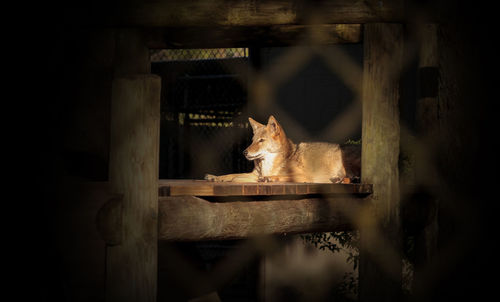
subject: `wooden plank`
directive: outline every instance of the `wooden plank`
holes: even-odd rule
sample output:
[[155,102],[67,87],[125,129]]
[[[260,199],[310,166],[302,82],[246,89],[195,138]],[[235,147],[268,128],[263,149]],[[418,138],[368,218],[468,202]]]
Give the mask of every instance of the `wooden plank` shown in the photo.
[[352,218],[360,212],[359,208],[364,202],[364,198],[348,197],[326,198],[314,198],[294,200],[283,200],[215,203],[193,196],[177,196],[173,197],[159,197],[159,240],[178,241],[190,241],[239,239],[268,234],[290,234],[325,231],[339,231],[352,229]]
[[362,118],[362,161],[361,166],[362,183],[372,183],[375,190],[371,196],[367,197],[373,206],[371,210],[358,221],[360,230],[359,300],[364,301],[401,301],[401,287],[400,228],[399,205],[400,207],[398,164],[400,138],[399,111],[398,103],[399,97],[399,79],[401,68],[403,45],[403,29],[401,24],[366,24],[364,30],[364,64]]
[[372,193],[372,186],[369,184],[326,184],[304,183],[287,183],[283,182],[277,183],[220,183],[197,180],[159,180],[159,196],[181,196],[185,195],[202,196],[248,196],[271,195],[294,195],[317,194],[363,194],[367,195]]
[[287,185],[281,184],[271,184],[270,189],[271,187],[271,195],[284,195],[285,193],[285,186]]
[[150,1],[136,1],[116,4],[119,8],[109,13],[104,20],[97,18],[82,20],[88,22],[102,22],[113,25],[155,27],[209,26],[262,26],[296,24],[306,24],[311,21],[312,12],[324,23],[356,23],[379,22],[391,22],[403,20],[403,1],[393,0],[386,1],[370,0],[363,1],[339,0],[312,2],[305,0],[286,1],[280,0],[265,1],[261,0],[221,0],[217,1],[207,0],[190,1],[171,0]]
[[170,195],[172,196],[187,195],[193,195],[193,192],[197,192],[200,196],[210,196],[214,195],[214,187],[210,185],[195,185],[197,186],[191,185],[181,185],[177,186],[170,186]]
[[215,184],[213,187],[213,195],[216,196],[232,196],[237,195],[235,196],[243,195],[244,191],[242,185],[234,184]]
[[306,186],[302,184],[296,184],[295,189],[296,187],[296,194],[308,194],[308,191],[307,186]]
[[[285,25],[263,26],[224,26],[202,27],[198,26],[192,27],[179,27],[157,28],[149,29],[145,32],[147,36],[147,45],[152,49],[175,48],[215,48],[248,47],[256,46],[260,47],[283,46],[311,43],[326,45],[335,44],[358,43],[362,41],[361,24],[318,24],[316,25]],[[310,39],[313,37],[312,32],[317,39]]]
[[158,190],[160,93],[160,77],[152,75],[139,75],[114,79],[112,91],[109,182],[111,191],[122,195],[121,206],[122,218],[121,241],[119,245],[107,247],[106,301],[156,301],[157,279],[157,262]]
[[285,193],[286,195],[290,195],[297,194],[297,185],[295,184],[289,184],[285,186]]
[[204,26],[264,26],[319,23],[330,24],[359,24],[371,22],[400,22],[404,20],[404,1],[396,0],[366,0],[362,1],[342,0],[317,1],[299,0],[169,0],[147,1],[122,1],[118,2],[105,0],[100,5],[100,9],[90,9],[86,7],[70,6],[64,10],[64,22],[68,25],[86,25],[116,27],[181,27]]
[[271,187],[268,185],[259,185],[258,188],[258,194],[261,195],[271,195]]
[[247,184],[243,186],[243,195],[250,196],[254,195],[258,195],[258,185],[256,184]]

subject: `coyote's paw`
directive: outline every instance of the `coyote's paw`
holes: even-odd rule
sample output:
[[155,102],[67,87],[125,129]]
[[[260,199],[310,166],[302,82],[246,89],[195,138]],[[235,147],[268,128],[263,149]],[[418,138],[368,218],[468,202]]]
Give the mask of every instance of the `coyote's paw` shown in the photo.
[[258,176],[258,182],[269,182],[271,181],[269,177],[260,176],[259,178]]
[[277,182],[281,181],[280,177],[278,176],[262,176],[258,178],[258,181],[261,182]]
[[209,181],[213,181],[212,182],[218,181],[218,177],[215,175],[209,174],[205,174],[205,175],[204,179]]
[[332,177],[334,178],[330,178],[330,180],[332,183],[339,184],[349,184],[351,183],[351,179],[349,178],[344,178],[336,177]]
[[330,181],[335,184],[337,184],[342,183],[343,179],[344,178],[337,177],[333,177],[329,179],[331,180]]

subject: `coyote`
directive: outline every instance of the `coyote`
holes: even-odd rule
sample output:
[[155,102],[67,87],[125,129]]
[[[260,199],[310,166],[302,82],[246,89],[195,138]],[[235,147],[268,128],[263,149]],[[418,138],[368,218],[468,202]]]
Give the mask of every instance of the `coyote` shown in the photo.
[[224,182],[297,182],[320,183],[348,183],[360,178],[360,145],[344,145],[316,142],[295,144],[287,137],[283,129],[274,116],[270,116],[266,126],[249,117],[249,121],[253,131],[253,138],[252,143],[243,153],[246,158],[254,162],[255,168],[251,173],[242,173],[217,176],[209,174],[204,175],[206,180]]

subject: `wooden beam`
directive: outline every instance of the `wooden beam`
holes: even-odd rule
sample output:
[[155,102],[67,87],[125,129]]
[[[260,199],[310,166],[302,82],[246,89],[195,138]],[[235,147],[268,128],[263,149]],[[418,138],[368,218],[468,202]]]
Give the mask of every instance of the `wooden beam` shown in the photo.
[[325,231],[339,231],[352,229],[352,219],[359,211],[364,199],[355,197],[323,198],[310,198],[295,200],[278,200],[262,201],[228,202],[220,203],[212,202],[193,196],[179,196],[175,197],[160,197],[159,202],[159,223],[158,240],[188,241],[238,239],[261,235],[276,234],[290,234]]
[[158,180],[159,154],[160,78],[152,75],[137,75],[115,79],[112,88],[110,154],[109,182],[111,191],[122,195],[121,206],[121,241],[119,245],[107,247],[106,301],[156,301],[157,271]]
[[290,1],[278,0],[265,1],[261,0],[161,0],[159,1],[128,1],[103,3],[100,10],[89,10],[83,7],[76,7],[66,13],[66,21],[70,23],[98,25],[122,26],[159,27],[212,26],[266,26],[314,23],[356,23],[379,22],[397,22],[403,19],[403,1],[395,0],[387,0],[383,1],[375,0],[356,1],[348,0],[315,1],[299,0]]
[[[148,38],[148,46],[153,49],[170,48],[215,48],[248,47],[256,46],[263,47],[296,45],[313,43],[323,45],[353,43],[358,43],[362,41],[361,24],[319,24],[317,25],[284,25],[262,26],[228,26],[206,27],[194,26],[196,27],[179,27],[157,28],[147,30]],[[319,39],[312,39],[313,35]]]
[[[299,208],[303,211],[301,215],[307,219],[312,219],[313,215],[317,217],[331,217],[336,213],[348,223],[346,225],[338,219],[337,223],[325,224],[325,229],[358,227],[350,224],[363,212],[361,207],[370,204],[366,194],[344,195],[329,195],[327,199],[323,198],[313,197],[315,195],[293,197],[289,195],[271,196],[265,202],[251,196],[234,196],[230,202],[210,202],[204,199],[186,195],[180,196],[162,196],[162,183],[166,180],[160,180],[159,214],[160,240],[178,240],[182,241],[200,239],[232,238],[229,236],[216,233],[215,229],[210,229],[205,234],[200,225],[213,224],[217,222],[207,220],[219,219],[221,223],[235,220],[234,216],[228,220],[225,216],[243,215],[247,209],[256,216],[257,210],[268,209],[274,205],[270,203],[279,202],[275,206],[283,212],[298,213],[291,208]],[[103,205],[97,219],[98,227],[104,240],[113,245],[117,242],[117,228],[121,227],[121,222],[116,222],[116,212],[120,212],[122,196],[104,193],[109,191],[109,183],[84,183],[85,190],[76,191],[83,199],[82,203],[90,203],[95,199],[100,200]],[[402,219],[411,233],[413,235],[425,228],[433,218],[434,213],[432,201],[428,196],[419,192],[417,187],[400,191],[406,192],[402,199],[406,204],[402,213]],[[304,232],[313,229],[311,225],[305,224]],[[201,214],[207,208],[210,218]],[[232,235],[238,238],[246,236],[240,229],[240,236]],[[294,232],[302,232],[295,225]],[[331,210],[328,212],[319,213],[318,210]],[[178,234],[174,234],[177,228],[182,231]],[[237,207],[243,203],[248,203],[247,206]],[[189,236],[184,239],[183,234],[187,232]],[[168,218],[180,214],[183,218],[176,217]],[[277,229],[274,233],[286,232]],[[326,222],[329,218],[317,220]],[[290,216],[276,217],[282,219]],[[187,180],[176,180],[182,183]],[[195,207],[194,211],[188,210]],[[195,226],[190,226],[192,221]],[[109,203],[103,203],[106,199]],[[286,233],[291,233],[289,229]],[[121,244],[121,234],[119,242]],[[218,211],[215,215],[214,211]]]
[[400,217],[399,213],[400,205],[398,164],[400,137],[399,114],[399,80],[402,62],[403,42],[403,26],[399,24],[376,24],[365,24],[364,31],[364,64],[362,118],[362,153],[361,174],[363,183],[372,183],[374,187],[374,193],[368,198],[372,204],[372,211],[359,221],[360,232],[359,301],[397,301],[401,299]]
[[368,184],[328,184],[306,183],[225,183],[211,182],[203,180],[170,180],[164,179],[159,181],[159,196],[180,196],[184,195],[203,196],[264,196],[287,195],[324,194],[354,194],[364,196],[372,193],[372,185]]

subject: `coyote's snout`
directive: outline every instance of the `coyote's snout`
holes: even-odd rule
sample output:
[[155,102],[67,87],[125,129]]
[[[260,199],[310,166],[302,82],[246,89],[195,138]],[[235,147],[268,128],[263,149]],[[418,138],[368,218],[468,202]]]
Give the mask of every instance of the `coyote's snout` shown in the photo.
[[355,145],[342,146],[338,144],[323,143],[319,142],[294,144],[286,135],[282,127],[274,117],[270,116],[267,125],[261,124],[250,118],[248,118],[254,134],[251,145],[242,154],[249,160],[254,161],[255,167],[253,171],[249,173],[230,174],[218,176],[207,174],[204,179],[215,181],[246,182],[269,181],[283,181],[325,183],[340,183],[349,178],[360,178],[360,147]]

